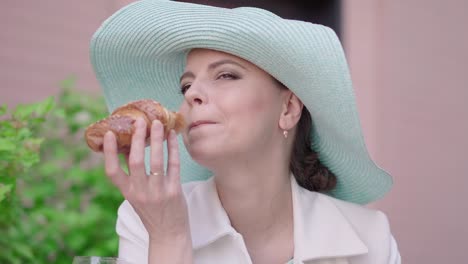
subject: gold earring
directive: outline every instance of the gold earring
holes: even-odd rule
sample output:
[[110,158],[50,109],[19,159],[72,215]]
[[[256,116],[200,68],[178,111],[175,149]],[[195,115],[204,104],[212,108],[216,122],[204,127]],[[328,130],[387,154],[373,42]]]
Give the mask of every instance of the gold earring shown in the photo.
[[283,132],[284,137],[287,138],[288,136],[288,132],[289,131],[285,130]]

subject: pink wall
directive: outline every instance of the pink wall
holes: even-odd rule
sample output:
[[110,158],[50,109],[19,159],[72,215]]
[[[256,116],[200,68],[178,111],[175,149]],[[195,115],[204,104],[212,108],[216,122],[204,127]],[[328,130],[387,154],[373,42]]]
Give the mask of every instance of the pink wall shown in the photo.
[[78,78],[78,85],[80,89],[97,92],[99,91],[89,60],[88,44],[92,35],[104,19],[129,0],[101,0],[97,1],[87,0],[74,1],[70,0],[42,0],[38,1],[20,0],[2,0],[0,4],[0,104],[7,103],[11,105],[36,101],[58,92],[59,88],[58,83],[71,74],[75,74]]
[[[344,4],[344,41],[355,85],[358,103],[367,144],[373,157],[395,177],[395,187],[386,198],[370,206],[383,210],[388,215],[405,263],[462,263],[468,244],[468,206],[464,201],[468,182],[468,155],[464,153],[468,146],[468,140],[463,136],[468,135],[468,107],[465,103],[468,99],[468,36],[466,29],[468,18],[463,14],[468,8],[468,1],[458,0],[447,1],[429,0],[346,0]],[[57,83],[71,73],[78,75],[78,88],[100,93],[89,63],[88,54],[89,39],[100,23],[120,6],[132,0],[101,0],[97,1],[47,0],[36,1],[20,0],[4,0],[0,5],[0,104],[7,103],[11,105],[39,100],[58,91]]]
[[393,231],[398,241],[404,263],[463,263],[468,245],[468,205],[465,200],[468,183],[468,138],[468,50],[467,17],[465,13],[468,8],[468,1],[454,1],[354,0],[345,2],[344,15],[345,41],[368,145],[379,164],[393,174],[396,186],[387,197],[372,205],[386,212],[390,219]]

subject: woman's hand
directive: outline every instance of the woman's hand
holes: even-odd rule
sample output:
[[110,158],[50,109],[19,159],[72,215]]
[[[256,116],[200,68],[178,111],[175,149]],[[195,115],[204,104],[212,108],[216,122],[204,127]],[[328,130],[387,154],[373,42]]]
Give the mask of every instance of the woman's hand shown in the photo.
[[145,169],[144,160],[145,152],[146,123],[143,119],[139,119],[135,122],[136,130],[132,138],[132,143],[130,152],[126,158],[129,171],[129,176],[124,172],[120,166],[118,157],[115,137],[112,132],[107,132],[104,138],[105,171],[110,179],[120,190],[124,197],[128,200],[139,216],[148,233],[150,241],[150,250],[155,245],[172,245],[189,243],[191,251],[191,241],[187,205],[182,190],[180,179],[180,164],[177,138],[175,132],[171,131],[168,137],[168,158],[167,175],[164,171],[163,145],[164,137],[163,125],[158,121],[153,122],[151,129],[151,148],[150,167],[152,174],[148,176]]

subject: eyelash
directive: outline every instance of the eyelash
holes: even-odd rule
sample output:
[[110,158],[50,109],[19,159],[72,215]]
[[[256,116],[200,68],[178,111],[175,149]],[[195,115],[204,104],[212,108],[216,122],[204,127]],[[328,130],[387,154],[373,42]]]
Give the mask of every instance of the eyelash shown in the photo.
[[180,90],[180,94],[184,95],[188,89],[190,85],[191,84],[188,84],[181,86]]
[[[236,80],[240,78],[235,74],[231,73],[226,73],[226,72],[218,75],[217,80],[224,76],[224,77],[227,77],[222,79],[225,79]],[[182,86],[181,85],[180,92],[183,96],[190,87],[191,86],[190,83],[189,83]]]

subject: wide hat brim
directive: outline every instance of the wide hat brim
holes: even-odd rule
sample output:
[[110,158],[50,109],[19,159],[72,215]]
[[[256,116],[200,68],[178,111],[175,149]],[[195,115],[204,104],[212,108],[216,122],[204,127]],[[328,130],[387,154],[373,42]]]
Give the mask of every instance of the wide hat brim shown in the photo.
[[[90,49],[91,62],[103,90],[109,111],[130,101],[145,98],[153,98],[175,112],[184,99],[179,90],[179,79],[184,70],[187,53],[193,48],[206,48],[230,53],[253,63],[267,72],[284,84],[298,96],[310,112],[313,120],[311,136],[314,151],[318,152],[320,161],[337,176],[337,186],[327,194],[340,199],[364,205],[380,198],[392,187],[392,178],[372,161],[368,154],[362,133],[347,63],[341,44],[334,31],[327,27],[307,22],[283,19],[263,9],[246,7],[230,9],[187,3],[156,0],[145,0],[133,3],[121,9],[105,21],[92,37]],[[179,137],[182,182],[205,179],[211,176],[211,172],[194,162]]]

